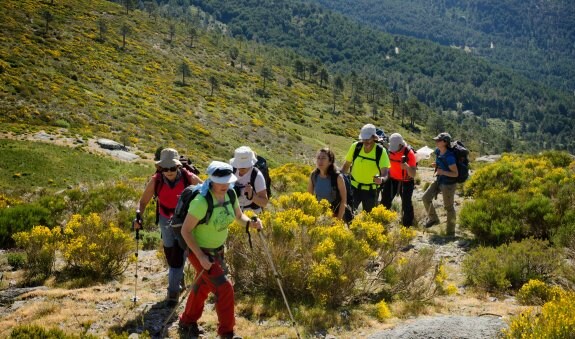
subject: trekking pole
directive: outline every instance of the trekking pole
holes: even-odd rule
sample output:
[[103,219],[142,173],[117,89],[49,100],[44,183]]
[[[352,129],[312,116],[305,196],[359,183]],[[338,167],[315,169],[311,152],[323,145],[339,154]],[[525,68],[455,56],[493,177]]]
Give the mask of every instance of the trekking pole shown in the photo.
[[206,270],[202,269],[191,284],[188,286],[186,291],[182,298],[180,298],[180,299],[169,315],[163,323],[162,325],[161,332],[161,337],[164,337],[164,333],[166,329],[167,324],[173,316],[184,299],[185,300],[186,300],[194,285],[198,282],[200,278]]
[[[279,287],[285,304],[292,322],[294,328],[296,332],[297,338],[301,338],[301,337],[297,328],[297,325],[293,316],[287,299],[283,289],[279,275],[276,269],[272,259],[271,254],[268,248],[267,243],[261,231],[258,228],[258,233],[263,245],[266,256],[271,267]],[[257,220],[257,217],[252,217],[252,220]]]
[[[139,231],[140,227],[142,224],[142,220],[141,215],[139,210],[137,210],[136,213],[136,217],[132,223],[132,226],[135,230],[136,250],[135,254],[136,260],[135,281],[134,292],[134,296],[132,299],[132,301],[135,305],[138,299],[137,296],[137,290],[138,272],[139,242],[140,237],[139,236]],[[137,229],[136,227],[136,222],[138,225]]]

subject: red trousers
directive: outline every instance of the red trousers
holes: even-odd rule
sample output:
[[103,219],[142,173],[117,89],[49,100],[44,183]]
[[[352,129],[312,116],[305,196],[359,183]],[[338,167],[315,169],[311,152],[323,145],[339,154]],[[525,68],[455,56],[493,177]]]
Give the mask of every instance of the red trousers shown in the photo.
[[[218,318],[218,335],[232,334],[235,325],[234,306],[234,291],[231,282],[227,279],[226,274],[223,269],[223,255],[215,255],[210,271],[204,271],[196,284],[191,287],[192,289],[187,300],[185,309],[183,313],[180,317],[180,321],[185,324],[197,323],[203,312],[205,302],[210,292],[214,293],[216,297],[215,307]],[[203,269],[194,253],[191,250],[188,259],[198,273],[202,271]]]

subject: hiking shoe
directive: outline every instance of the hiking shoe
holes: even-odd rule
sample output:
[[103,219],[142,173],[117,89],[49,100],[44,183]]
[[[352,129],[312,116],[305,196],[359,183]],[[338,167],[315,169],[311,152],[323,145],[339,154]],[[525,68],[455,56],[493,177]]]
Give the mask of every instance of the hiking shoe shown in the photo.
[[168,307],[174,307],[178,304],[179,300],[179,293],[177,292],[168,292],[166,300],[166,303]]
[[188,335],[195,336],[199,336],[205,333],[204,329],[196,323],[190,323],[188,324],[184,323],[180,320],[178,324],[179,327],[182,331],[187,332]]
[[430,219],[431,220],[427,220],[427,221],[424,225],[425,228],[429,228],[440,223],[439,222],[438,220],[434,220]]

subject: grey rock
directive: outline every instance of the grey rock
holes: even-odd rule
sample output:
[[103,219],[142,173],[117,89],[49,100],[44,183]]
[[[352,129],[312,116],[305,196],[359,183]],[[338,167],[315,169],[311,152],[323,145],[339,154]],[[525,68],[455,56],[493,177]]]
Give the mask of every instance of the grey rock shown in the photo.
[[506,328],[506,324],[500,317],[492,316],[480,316],[476,317],[460,316],[438,316],[418,319],[412,322],[400,325],[393,329],[380,332],[369,336],[370,339],[394,339],[398,338],[423,339],[463,338],[472,339],[498,338],[502,329]]
[[125,151],[126,147],[122,144],[112,140],[108,139],[101,138],[96,141],[96,142],[101,148],[111,150],[121,150]]

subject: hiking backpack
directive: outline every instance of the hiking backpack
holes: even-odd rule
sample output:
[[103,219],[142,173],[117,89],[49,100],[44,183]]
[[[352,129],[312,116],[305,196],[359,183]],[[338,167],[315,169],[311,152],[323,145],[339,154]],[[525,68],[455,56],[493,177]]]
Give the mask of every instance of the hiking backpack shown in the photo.
[[182,155],[181,157],[180,155],[179,161],[182,163],[182,167],[186,169],[190,172],[196,175],[198,175],[201,173],[200,172],[192,163],[190,158],[188,156],[188,158]]
[[[343,220],[347,223],[351,222],[354,216],[353,207],[353,198],[351,182],[349,175],[342,174],[339,171],[334,174],[330,176],[331,186],[332,190],[336,192],[336,199],[332,205],[332,209],[335,213],[335,211],[339,206],[341,201],[341,197],[339,191],[337,183],[338,176],[341,174],[343,178],[346,189],[347,196],[346,205],[346,211],[345,209]],[[319,170],[317,169],[312,172],[312,182],[316,185],[318,174],[319,176]]]
[[[266,159],[258,155],[257,157],[257,161],[254,167],[262,173],[264,177],[266,185],[266,189],[268,198],[272,197],[271,196],[271,179],[269,173],[269,168],[268,168]],[[255,171],[252,171],[252,174],[250,180],[250,184],[255,188],[254,183],[255,185],[255,179],[257,175],[257,173],[254,174]]]
[[[452,183],[463,183],[468,179],[469,175],[469,160],[468,158],[469,152],[461,141],[457,140],[452,142],[449,148],[454,154],[456,160],[456,164],[458,172],[458,176],[456,178],[452,178],[448,177],[448,181]],[[444,159],[444,165],[447,165]]]
[[[179,198],[173,215],[170,219],[169,223],[176,235],[176,238],[181,248],[185,249],[187,246],[181,235],[181,229],[184,221],[188,213],[189,206],[191,202],[200,192],[201,184],[191,186],[187,186],[181,194]],[[214,208],[214,203],[212,195],[208,192],[207,196],[204,197],[208,205],[205,216],[200,220],[198,221],[198,225],[208,223]],[[237,197],[233,189],[229,188],[227,192],[229,199],[229,204],[233,207],[235,204]]]

